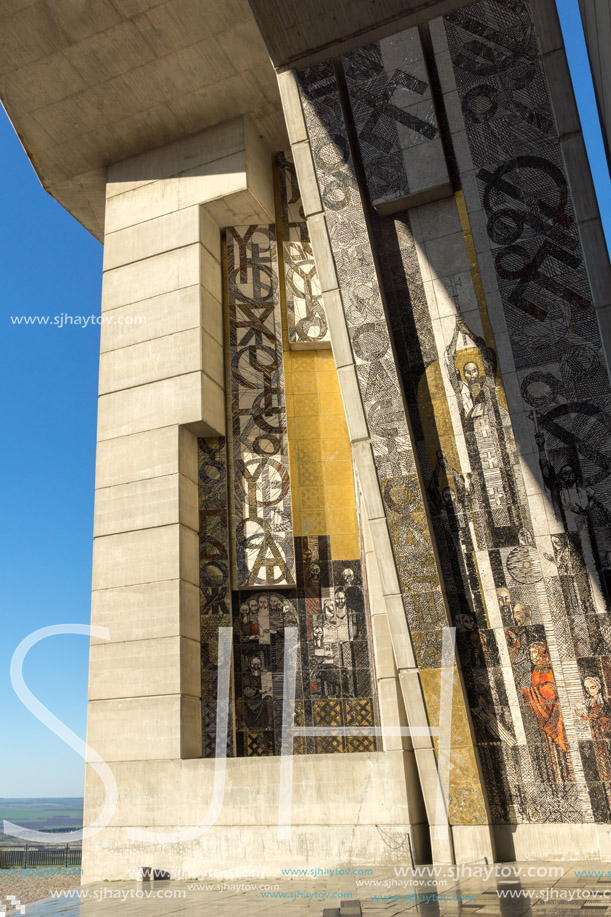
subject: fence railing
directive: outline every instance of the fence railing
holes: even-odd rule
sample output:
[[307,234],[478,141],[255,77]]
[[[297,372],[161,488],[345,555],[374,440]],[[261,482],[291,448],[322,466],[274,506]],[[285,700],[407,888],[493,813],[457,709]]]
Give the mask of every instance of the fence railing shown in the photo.
[[0,868],[51,866],[61,867],[80,866],[82,857],[82,847],[71,845],[25,845],[23,846],[0,846]]

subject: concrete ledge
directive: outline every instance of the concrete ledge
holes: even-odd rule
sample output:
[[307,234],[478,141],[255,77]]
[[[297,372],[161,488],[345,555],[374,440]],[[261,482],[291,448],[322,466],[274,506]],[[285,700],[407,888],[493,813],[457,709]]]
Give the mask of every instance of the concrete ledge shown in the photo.
[[98,425],[98,441],[120,437],[177,424],[201,425],[201,435],[225,435],[225,401],[223,388],[203,373],[192,372],[187,374],[100,396],[99,402]]
[[[608,833],[608,826],[589,824],[545,824],[492,825],[491,829],[495,838],[497,859],[501,862],[538,860],[542,861],[576,859],[592,859],[597,860],[601,858],[601,848],[599,842],[599,829],[605,828]],[[608,858],[611,851],[611,845],[607,836],[607,847],[602,853],[603,857]]]
[[99,643],[91,647],[90,663],[89,700],[95,701],[122,698],[151,697],[151,705],[155,705],[155,697],[160,695],[183,694],[197,697],[201,694],[200,641],[174,636],[163,638],[145,639],[120,643]]
[[201,320],[203,288],[196,284],[195,285],[174,290],[140,301],[136,304],[128,304],[114,309],[105,315],[101,328],[100,354],[187,330],[200,327]]
[[199,327],[100,354],[99,391],[100,395],[119,391],[192,372],[203,371],[205,365],[207,374],[223,383],[223,357],[221,345],[208,336],[209,341],[208,350],[212,358],[210,363],[202,363],[202,333]]
[[[295,825],[306,824],[317,828],[322,835],[340,825],[351,831],[360,825],[403,825],[409,823],[404,769],[407,752],[406,751],[341,754],[298,755],[293,757],[292,815]],[[113,767],[119,793],[117,809],[108,829],[136,825],[146,825],[171,829],[178,824],[187,827],[202,821],[211,803],[215,766],[215,759],[155,760],[151,754],[151,760],[115,760]],[[273,829],[277,821],[281,758],[276,756],[253,758],[230,758],[226,760],[226,781],[223,805],[216,824],[217,828],[266,828],[267,837],[276,841],[277,831]],[[101,810],[104,799],[104,787],[92,771],[88,770],[88,802],[86,820],[93,820]],[[228,853],[228,861],[233,859],[233,854]]]
[[94,537],[152,528],[180,523],[196,532],[199,531],[198,487],[196,483],[178,474],[174,474],[96,490],[94,518]]
[[201,724],[201,702],[199,697],[172,694],[161,696],[127,698],[91,701],[88,710],[87,742],[108,762],[187,758],[201,756],[202,739]]
[[[172,227],[175,237],[166,249],[189,234],[189,229],[177,212],[205,203],[210,218],[220,227],[273,221],[274,210],[271,153],[247,118],[242,117],[229,121],[198,134],[116,164],[109,169],[105,229],[106,238],[137,224],[147,224],[142,230],[128,234],[129,248],[154,248],[159,226]],[[111,243],[111,264],[116,257]]]
[[[198,585],[176,579],[165,581],[130,585],[96,590],[92,595],[92,625],[109,628],[110,642],[117,642],[181,636],[197,641],[200,637],[199,604],[199,589]],[[106,645],[107,641],[92,636],[91,645]]]
[[[344,825],[304,825],[294,820],[291,841],[278,841],[275,825],[262,825],[250,827],[229,827],[216,825],[196,840],[155,845],[128,839],[127,828],[108,828],[83,845],[83,883],[129,878],[129,871],[151,861],[154,867],[186,875],[200,876],[203,870],[233,870],[258,869],[267,877],[281,876],[282,869],[345,867],[352,870],[360,866],[410,866],[408,837],[411,832],[413,848],[418,849],[423,831],[421,826],[412,827],[407,823]],[[169,826],[166,831],[178,832],[185,827]],[[152,830],[150,825],[144,824],[138,828]]]
[[93,552],[93,589],[103,589],[121,586],[165,581],[180,578],[199,587],[199,564],[198,533],[177,524],[95,538]]
[[100,441],[97,448],[96,475],[96,489],[104,488],[151,478],[168,475],[178,472],[194,482],[198,482],[197,449],[191,433],[175,425],[171,425],[143,432]]

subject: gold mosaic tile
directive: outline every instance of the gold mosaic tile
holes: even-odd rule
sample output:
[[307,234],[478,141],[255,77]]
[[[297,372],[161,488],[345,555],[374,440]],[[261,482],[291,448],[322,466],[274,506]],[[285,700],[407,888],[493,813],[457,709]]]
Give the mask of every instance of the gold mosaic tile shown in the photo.
[[323,464],[320,460],[319,462],[303,463],[299,463],[296,470],[297,485],[300,487],[323,486],[325,482],[325,477],[323,469]]
[[320,396],[320,403],[321,411],[324,416],[329,416],[336,415],[339,417],[344,418],[344,409],[341,394],[329,391]]
[[320,439],[321,433],[321,418],[316,415],[302,417],[297,414],[294,418],[294,434],[297,439],[306,439],[311,441]]
[[325,416],[321,418],[321,427],[323,438],[332,437],[340,437],[348,439],[348,430],[344,415],[339,415]]
[[313,393],[303,394],[293,394],[293,400],[294,414],[299,417],[303,416],[318,415],[320,410],[318,395],[314,392]]
[[349,558],[358,558],[360,555],[360,545],[358,536],[356,533],[352,535],[338,534],[337,535],[332,533],[330,537],[331,550],[334,557]]
[[355,515],[354,508],[342,510],[332,509],[327,510],[327,515],[329,522],[330,534],[348,534],[357,533],[357,523]]
[[326,370],[318,372],[318,390],[322,393],[339,393],[339,381],[334,367],[332,370]]
[[354,487],[351,485],[334,485],[326,487],[326,491],[327,507],[334,509],[340,509],[354,505]]
[[339,460],[329,460],[324,463],[324,472],[325,482],[327,486],[342,485],[353,485],[354,478],[353,473],[353,467],[351,462]]
[[303,535],[321,535],[328,534],[327,529],[326,514],[324,510],[317,511],[306,511],[302,512],[301,529]]
[[302,512],[313,510],[319,510],[325,508],[325,491],[323,486],[300,486],[300,500]]
[[[314,393],[317,391],[317,387],[315,374],[311,373],[292,373],[291,378],[292,390],[293,394],[305,394]],[[294,354],[290,354],[291,358]],[[288,362],[286,359],[284,363]]]
[[326,437],[323,441],[323,455],[325,460],[334,460],[351,461],[351,448],[347,437],[334,436],[336,437]]

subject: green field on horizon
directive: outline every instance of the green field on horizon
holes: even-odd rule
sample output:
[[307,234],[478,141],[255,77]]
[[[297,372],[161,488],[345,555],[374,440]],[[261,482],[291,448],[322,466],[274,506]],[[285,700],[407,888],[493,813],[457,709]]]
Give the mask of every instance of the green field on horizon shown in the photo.
[[3,821],[7,820],[21,827],[48,832],[51,843],[55,833],[82,828],[83,819],[83,799],[78,797],[7,798],[0,797],[0,843],[8,843],[15,844],[24,843],[20,839],[12,837],[3,833]]

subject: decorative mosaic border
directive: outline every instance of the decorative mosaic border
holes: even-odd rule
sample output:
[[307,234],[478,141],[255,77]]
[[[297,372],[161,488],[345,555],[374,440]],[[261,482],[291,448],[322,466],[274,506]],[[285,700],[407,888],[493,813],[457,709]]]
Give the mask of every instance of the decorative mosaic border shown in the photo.
[[232,459],[233,487],[232,537],[235,548],[235,582],[238,587],[295,586],[295,568],[286,413],[282,337],[275,228],[270,226],[229,227],[226,239],[226,281],[228,300],[229,360],[229,395],[231,407],[231,433],[229,448]]
[[279,188],[279,199],[278,230],[282,244],[280,272],[284,277],[284,287],[286,295],[287,324],[289,345],[304,347],[311,346],[326,347],[330,346],[327,320],[305,217],[303,211],[292,154],[288,152],[276,156],[276,164]]

